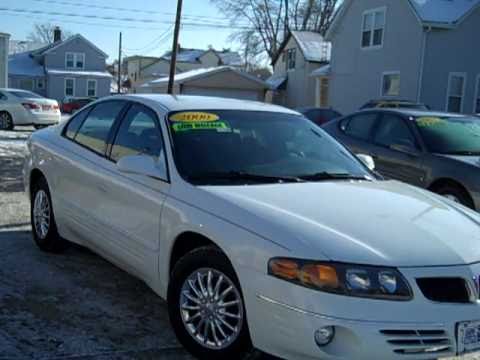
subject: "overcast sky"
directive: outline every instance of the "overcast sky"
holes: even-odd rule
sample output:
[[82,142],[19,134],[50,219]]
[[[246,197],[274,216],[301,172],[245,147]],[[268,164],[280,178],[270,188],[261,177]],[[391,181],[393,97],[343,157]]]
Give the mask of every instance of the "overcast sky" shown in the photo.
[[[0,0],[0,32],[9,32],[14,40],[24,40],[30,32],[35,23],[51,22],[74,33],[80,33],[104,51],[109,54],[108,63],[118,56],[118,37],[119,31],[123,32],[124,55],[142,54],[144,55],[159,56],[171,48],[173,28],[172,24],[175,18],[176,0],[116,0],[112,1],[100,0]],[[216,49],[228,48],[235,48],[235,44],[229,43],[228,39],[231,29],[225,26],[228,22],[222,20],[222,16],[209,0],[184,0],[184,6],[185,24],[191,24],[183,27],[180,36],[181,47],[205,48],[212,44]],[[221,24],[218,26],[204,27],[197,25],[206,23],[213,24]],[[112,17],[125,19],[105,20],[97,17]],[[73,17],[51,13],[52,12],[77,15]],[[31,14],[32,10],[50,14]],[[101,7],[114,7],[118,10],[99,8]],[[144,22],[131,21],[140,19]],[[5,11],[7,9],[16,11]]]

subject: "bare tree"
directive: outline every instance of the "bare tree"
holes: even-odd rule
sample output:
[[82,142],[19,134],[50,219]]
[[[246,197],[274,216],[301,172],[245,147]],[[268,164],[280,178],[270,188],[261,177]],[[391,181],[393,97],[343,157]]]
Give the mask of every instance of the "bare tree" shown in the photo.
[[[49,44],[54,42],[54,33],[55,25],[48,23],[37,23],[33,25],[33,29],[27,37],[28,40],[41,43]],[[63,40],[73,35],[73,33],[67,30],[68,31],[62,30],[62,40]]]
[[290,30],[305,30],[318,32],[324,35],[331,23],[338,7],[342,0],[210,0],[217,6],[221,12],[231,20],[232,25],[237,25],[239,30],[232,34],[232,39],[239,41],[242,46],[252,53],[251,45],[255,44],[255,51],[266,53],[271,60],[276,58],[282,44]]

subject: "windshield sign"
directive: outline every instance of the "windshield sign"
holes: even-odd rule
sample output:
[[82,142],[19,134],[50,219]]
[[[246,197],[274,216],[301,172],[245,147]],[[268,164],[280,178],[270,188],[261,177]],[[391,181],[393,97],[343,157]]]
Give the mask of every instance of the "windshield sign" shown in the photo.
[[471,117],[417,117],[416,122],[417,126],[428,148],[431,152],[456,155],[480,155],[480,119]]
[[302,116],[282,113],[227,110],[215,111],[195,111],[171,113],[168,118],[172,136],[176,165],[182,176],[189,181],[196,184],[222,184],[275,183],[356,179],[370,179],[374,176],[352,155],[322,130]]

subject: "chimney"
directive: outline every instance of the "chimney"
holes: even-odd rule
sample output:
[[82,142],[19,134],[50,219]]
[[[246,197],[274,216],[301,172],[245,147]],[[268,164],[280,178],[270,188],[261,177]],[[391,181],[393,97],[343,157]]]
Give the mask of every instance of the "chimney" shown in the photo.
[[56,25],[53,31],[53,37],[54,43],[58,42],[62,40],[62,36],[60,27]]

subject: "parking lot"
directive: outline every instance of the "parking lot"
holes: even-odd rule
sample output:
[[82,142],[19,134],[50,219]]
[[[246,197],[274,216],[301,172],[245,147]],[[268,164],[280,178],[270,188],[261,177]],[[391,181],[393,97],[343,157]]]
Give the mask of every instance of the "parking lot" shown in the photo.
[[[141,282],[87,250],[76,246],[70,247],[66,253],[61,255],[51,255],[40,252],[34,245],[31,238],[29,220],[29,206],[22,187],[22,165],[26,149],[25,142],[33,129],[25,128],[9,132],[0,132],[0,338],[0,359],[192,359],[178,343],[170,327],[165,303]],[[461,358],[468,360],[480,359],[480,355]]]

